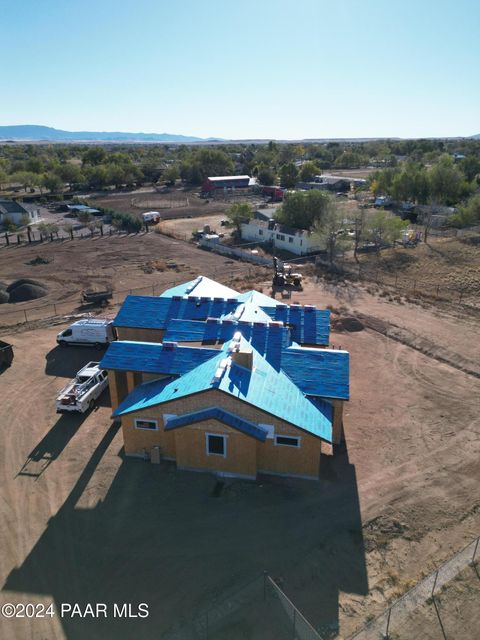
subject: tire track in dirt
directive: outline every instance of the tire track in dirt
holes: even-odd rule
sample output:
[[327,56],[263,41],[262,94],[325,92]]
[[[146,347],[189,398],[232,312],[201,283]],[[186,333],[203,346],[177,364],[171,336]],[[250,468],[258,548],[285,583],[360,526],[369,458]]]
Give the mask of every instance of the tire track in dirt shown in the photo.
[[360,313],[356,313],[356,317],[369,329],[379,333],[389,338],[405,345],[422,353],[427,356],[477,378],[480,378],[480,367],[477,363],[446,348],[437,344],[430,340],[417,335],[411,331],[375,317]]

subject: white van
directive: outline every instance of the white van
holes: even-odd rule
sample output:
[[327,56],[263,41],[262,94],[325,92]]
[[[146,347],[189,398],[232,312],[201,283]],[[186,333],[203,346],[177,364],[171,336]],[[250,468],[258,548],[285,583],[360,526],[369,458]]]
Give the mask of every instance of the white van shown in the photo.
[[74,323],[57,335],[57,343],[62,347],[66,347],[70,345],[74,345],[95,346],[98,350],[107,345],[115,339],[114,332],[111,319],[87,318],[78,321]]
[[146,223],[158,223],[161,217],[159,212],[155,211],[150,211],[142,214],[143,222]]

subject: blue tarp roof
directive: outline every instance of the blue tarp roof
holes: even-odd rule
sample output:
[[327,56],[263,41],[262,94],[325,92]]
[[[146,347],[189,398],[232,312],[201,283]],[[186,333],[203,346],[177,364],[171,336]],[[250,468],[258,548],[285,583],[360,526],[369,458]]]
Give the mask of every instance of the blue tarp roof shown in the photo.
[[289,347],[283,351],[281,361],[281,368],[305,394],[331,398],[349,400],[349,353],[345,351]]
[[217,342],[221,343],[230,340],[238,330],[261,355],[263,355],[274,368],[280,368],[282,350],[289,346],[289,329],[285,327],[271,323],[267,324],[236,323],[211,319],[206,322],[183,320],[171,320],[164,336],[164,341],[191,342],[199,342],[208,343]]
[[198,348],[183,346],[177,346],[172,349],[166,348],[160,343],[121,341],[114,341],[109,346],[100,364],[101,368],[113,370],[136,371],[163,374],[170,374],[183,375],[205,361],[218,354],[218,350],[205,348]]
[[[327,402],[317,406],[308,399],[304,395],[296,385],[286,374],[269,364],[256,349],[252,349],[253,355],[253,366],[251,370],[232,363],[226,366],[220,379],[213,378],[220,364],[227,356],[228,341],[222,350],[213,357],[178,379],[166,379],[140,385],[133,390],[114,412],[115,416],[140,410],[214,388],[233,396],[327,441],[332,442],[332,408]],[[241,348],[250,348],[250,344],[243,337],[240,342]]]
[[229,412],[219,407],[210,407],[186,414],[169,419],[165,427],[165,430],[173,429],[194,423],[213,418],[222,422],[234,428],[263,442],[266,441],[267,431],[254,423],[247,420],[239,416]]
[[263,307],[263,309],[272,319],[282,321],[286,325],[290,326],[292,331],[292,339],[301,344],[310,344],[329,345],[330,321],[330,310],[319,310],[314,307],[295,305],[290,306],[282,304],[275,307]]
[[219,317],[236,309],[238,302],[234,300],[199,298],[180,299],[164,297],[142,296],[127,296],[113,323],[117,327],[126,327],[156,329],[164,329],[172,318],[186,318],[195,320],[204,320],[208,317]]
[[278,303],[276,300],[262,293],[255,290],[250,290],[250,291],[238,294],[238,302],[250,302],[257,305],[263,309],[266,307],[276,307]]

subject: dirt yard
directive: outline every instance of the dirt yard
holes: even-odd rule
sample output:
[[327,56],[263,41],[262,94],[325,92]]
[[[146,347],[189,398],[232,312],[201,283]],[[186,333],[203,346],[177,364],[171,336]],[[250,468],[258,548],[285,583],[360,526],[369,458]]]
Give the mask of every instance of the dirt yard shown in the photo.
[[[159,295],[165,288],[193,279],[200,273],[217,279],[227,284],[235,279],[236,285],[246,286],[260,276],[265,277],[263,269],[256,273],[254,280],[242,277],[255,272],[252,265],[239,262],[234,263],[223,256],[198,249],[193,245],[172,239],[153,232],[135,235],[121,235],[48,242],[42,244],[13,246],[0,248],[0,281],[8,283],[19,278],[30,278],[45,285],[49,291],[47,296],[28,302],[0,305],[0,326],[24,321],[24,309],[29,319],[54,315],[51,305],[55,304],[57,313],[93,310],[80,305],[82,290],[92,288],[100,290],[113,286],[114,303],[120,303],[130,291],[139,295]],[[47,264],[28,264],[38,256],[49,261]],[[158,268],[150,268],[153,262]],[[48,306],[49,314],[44,311]]]
[[[68,359],[54,344],[59,325],[29,329],[23,325],[3,335],[16,348],[13,366],[0,375],[2,393],[0,466],[2,507],[0,568],[3,602],[65,603],[131,603],[135,612],[138,603],[147,602],[151,614],[146,619],[85,619],[54,616],[36,619],[0,620],[0,636],[6,640],[138,638],[178,640],[191,619],[202,619],[215,602],[266,571],[282,583],[284,590],[317,629],[345,637],[480,533],[479,358],[478,317],[469,312],[441,311],[412,304],[396,304],[353,284],[338,285],[311,282],[291,299],[336,308],[331,342],[351,352],[351,399],[345,410],[346,447],[324,461],[320,483],[263,477],[256,483],[232,481],[214,498],[215,478],[204,474],[178,473],[169,465],[159,467],[123,457],[121,432],[111,423],[107,396],[93,413],[80,418],[58,417],[54,408],[55,394],[82,365],[99,354],[85,349],[68,349]],[[52,295],[76,296],[82,287],[113,280],[116,287],[131,287],[170,278],[170,271],[145,275],[140,266],[154,255],[184,264],[174,277],[184,281],[208,269],[227,272],[224,257],[202,252],[152,233],[147,236],[62,244],[53,264],[35,267],[35,277],[47,281]],[[231,640],[268,638],[264,628],[278,628],[282,610],[262,607],[258,597],[252,604],[243,605],[244,617],[222,637]],[[22,247],[0,252],[1,280],[33,274],[24,264],[37,249]],[[346,331],[348,317],[359,317],[361,331]],[[97,265],[100,246],[103,268]],[[462,615],[453,608],[451,618]]]
[[126,212],[139,215],[145,211],[158,210],[164,220],[180,218],[209,216],[214,214],[222,215],[233,201],[247,201],[254,206],[262,203],[263,199],[256,196],[240,196],[234,200],[224,200],[218,193],[215,199],[200,199],[199,194],[199,189],[184,190],[183,188],[172,188],[165,193],[161,193],[154,190],[143,190],[139,192],[123,193],[114,193],[91,198],[87,198],[91,206],[99,206],[112,209],[121,212]]
[[421,243],[415,248],[399,248],[384,250],[379,254],[364,254],[359,256],[362,277],[390,284],[397,282],[399,287],[413,289],[415,284],[416,288],[425,295],[444,297],[448,299],[459,299],[462,293],[462,300],[473,304],[478,303],[480,296],[480,236],[470,234],[462,237],[442,238],[431,237],[427,244]]

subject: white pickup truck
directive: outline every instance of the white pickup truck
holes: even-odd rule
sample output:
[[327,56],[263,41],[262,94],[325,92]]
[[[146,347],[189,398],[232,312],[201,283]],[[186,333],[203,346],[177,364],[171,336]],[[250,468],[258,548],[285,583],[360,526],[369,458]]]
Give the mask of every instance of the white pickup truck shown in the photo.
[[108,384],[108,375],[107,371],[100,369],[98,362],[90,362],[80,370],[72,381],[62,389],[56,400],[57,413],[70,412],[76,412],[85,413],[88,409],[92,409],[95,405],[95,401],[101,394]]

